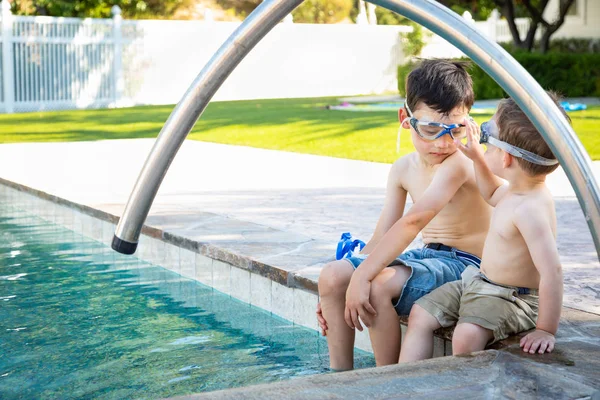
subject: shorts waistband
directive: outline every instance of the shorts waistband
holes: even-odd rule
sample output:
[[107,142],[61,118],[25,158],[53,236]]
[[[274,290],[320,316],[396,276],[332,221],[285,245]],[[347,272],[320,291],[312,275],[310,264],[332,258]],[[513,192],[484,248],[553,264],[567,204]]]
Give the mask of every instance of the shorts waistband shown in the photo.
[[481,259],[478,257],[470,253],[462,251],[452,247],[439,243],[430,243],[423,246],[426,248],[435,250],[451,252],[454,251],[457,256],[463,258],[467,259],[475,263],[476,263],[478,267],[481,263]]
[[508,288],[515,289],[519,295],[531,295],[538,296],[539,291],[536,289],[521,287],[511,286],[499,284],[491,280],[484,274],[480,272],[482,279],[491,284],[502,287]]

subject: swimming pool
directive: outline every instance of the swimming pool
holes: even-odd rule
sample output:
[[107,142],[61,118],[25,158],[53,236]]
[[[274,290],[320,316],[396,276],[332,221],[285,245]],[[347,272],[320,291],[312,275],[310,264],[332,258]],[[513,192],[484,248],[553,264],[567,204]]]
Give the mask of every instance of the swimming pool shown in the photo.
[[[271,382],[328,371],[327,342],[314,331],[297,325],[173,272],[134,257],[117,254],[105,245],[41,218],[19,205],[0,196],[0,398],[159,398]],[[374,366],[373,355],[358,352],[357,367]]]

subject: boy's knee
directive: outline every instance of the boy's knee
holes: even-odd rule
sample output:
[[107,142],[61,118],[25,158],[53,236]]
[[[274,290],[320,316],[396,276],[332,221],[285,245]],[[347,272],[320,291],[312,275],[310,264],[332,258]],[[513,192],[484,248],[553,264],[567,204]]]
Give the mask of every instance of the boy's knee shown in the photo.
[[387,267],[376,276],[371,283],[371,288],[370,301],[375,304],[390,304],[399,298],[406,281],[410,275],[410,270],[406,268]]
[[391,303],[393,295],[390,280],[395,272],[389,268],[386,268],[378,274],[375,278],[371,283],[371,289],[370,298],[371,302],[377,304],[386,303]]
[[325,265],[321,271],[318,281],[318,287],[320,296],[327,296],[341,293],[345,294],[348,285],[352,275],[353,269],[346,261],[336,261]]
[[456,326],[453,333],[452,342],[453,354],[459,354],[466,353],[483,349],[492,334],[491,331],[474,324],[468,323],[461,323]]
[[439,323],[436,318],[427,311],[422,307],[416,304],[412,306],[409,316],[408,327],[415,327],[421,329],[429,329],[433,331],[439,327]]

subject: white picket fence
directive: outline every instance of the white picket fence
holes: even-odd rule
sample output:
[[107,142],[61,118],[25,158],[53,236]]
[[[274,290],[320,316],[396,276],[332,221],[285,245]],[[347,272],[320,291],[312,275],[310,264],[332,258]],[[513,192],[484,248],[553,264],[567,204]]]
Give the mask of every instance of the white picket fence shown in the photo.
[[[121,19],[119,8],[113,8],[113,19],[88,19],[12,16],[5,0],[2,4],[0,40],[3,46],[0,54],[1,70],[0,111],[4,113],[83,108],[117,107],[138,104],[173,104],[179,101],[195,77],[219,47],[240,23],[191,21],[131,21]],[[285,98],[348,95],[388,92],[396,89],[396,68],[405,61],[399,33],[410,31],[409,27],[361,25],[320,25],[283,23],[274,28],[240,64],[215,95],[214,100],[231,100],[261,98]]]
[[[113,107],[140,104],[173,104],[179,101],[197,74],[219,47],[240,24],[230,22],[176,21],[134,21],[122,19],[118,7],[113,7],[113,19],[89,19],[12,16],[7,0],[1,2],[0,111],[5,113],[63,109]],[[405,62],[399,33],[410,31],[410,27],[347,24],[325,25],[282,23],[277,26],[240,64],[215,95],[215,100],[231,100],[265,98],[289,98],[383,93],[397,90],[397,66]],[[472,22],[493,40],[506,41],[511,39],[506,22],[496,17],[484,22]],[[457,49],[435,36],[422,55],[428,57],[456,57]],[[517,20],[519,29],[524,34],[528,26],[528,20]]]
[[7,1],[2,1],[2,32],[2,53],[0,57],[2,64],[2,95],[0,104],[4,112],[25,111],[44,109],[63,109],[107,106],[116,102],[120,96],[119,89],[122,85],[119,71],[121,62],[118,51],[121,19],[120,15],[116,15],[114,19],[89,19],[11,16]]

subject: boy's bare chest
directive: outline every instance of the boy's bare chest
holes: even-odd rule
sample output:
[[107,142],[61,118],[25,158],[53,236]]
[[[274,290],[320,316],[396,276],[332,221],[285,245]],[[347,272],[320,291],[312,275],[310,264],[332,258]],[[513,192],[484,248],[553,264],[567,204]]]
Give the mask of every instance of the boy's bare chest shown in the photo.
[[407,171],[407,175],[404,180],[404,186],[407,191],[413,202],[418,202],[430,185],[433,179],[434,175],[434,171],[423,171],[419,169],[412,169]]
[[505,240],[510,240],[520,236],[513,220],[513,213],[515,205],[510,202],[501,202],[496,207],[493,212],[490,227],[490,233],[493,233]]

